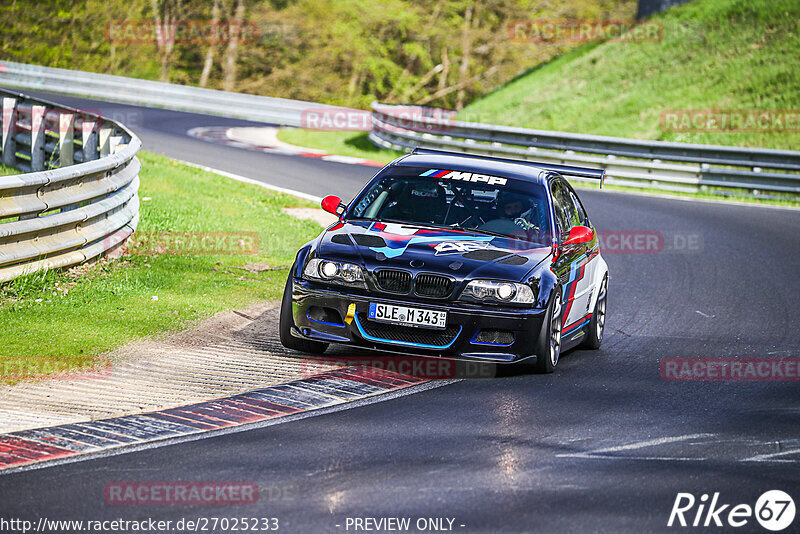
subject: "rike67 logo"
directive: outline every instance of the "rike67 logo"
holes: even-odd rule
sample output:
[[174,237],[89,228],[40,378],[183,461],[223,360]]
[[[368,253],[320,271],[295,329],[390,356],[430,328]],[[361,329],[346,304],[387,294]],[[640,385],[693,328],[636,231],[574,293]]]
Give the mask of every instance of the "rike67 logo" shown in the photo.
[[690,527],[700,527],[706,530],[710,527],[730,527],[737,528],[749,526],[746,530],[752,530],[753,519],[765,529],[776,532],[785,530],[793,523],[796,512],[795,504],[791,496],[780,490],[771,490],[762,494],[753,506],[744,503],[734,505],[721,502],[719,492],[715,492],[710,499],[708,494],[702,494],[698,500],[692,493],[678,493],[672,507],[667,526]]

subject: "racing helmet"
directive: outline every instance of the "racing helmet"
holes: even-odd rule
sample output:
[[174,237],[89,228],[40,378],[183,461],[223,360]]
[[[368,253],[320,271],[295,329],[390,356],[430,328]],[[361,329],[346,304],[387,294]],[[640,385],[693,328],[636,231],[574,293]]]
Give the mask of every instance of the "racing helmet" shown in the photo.
[[529,196],[522,193],[511,191],[507,191],[503,190],[498,193],[497,204],[500,215],[506,218],[515,219],[527,211],[531,208],[531,200]]

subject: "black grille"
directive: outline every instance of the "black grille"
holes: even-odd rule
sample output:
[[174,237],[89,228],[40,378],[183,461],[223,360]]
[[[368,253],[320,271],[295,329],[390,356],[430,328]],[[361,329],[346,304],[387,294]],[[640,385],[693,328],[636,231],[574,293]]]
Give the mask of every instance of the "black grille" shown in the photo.
[[381,323],[368,320],[364,314],[359,314],[359,320],[364,331],[370,336],[381,340],[394,341],[427,345],[438,347],[445,347],[452,343],[460,331],[460,327],[452,325],[443,330],[434,330],[417,327],[413,327],[394,325]]
[[416,277],[415,286],[415,294],[427,297],[442,298],[447,296],[452,292],[454,284],[453,280],[447,277],[433,274],[420,274]]
[[400,293],[404,294],[409,292],[411,288],[411,275],[409,272],[387,269],[383,269],[375,272],[375,277],[379,288],[385,291],[395,293]]
[[311,321],[335,325],[344,326],[341,315],[338,310],[332,308],[312,306],[308,309],[307,316]]

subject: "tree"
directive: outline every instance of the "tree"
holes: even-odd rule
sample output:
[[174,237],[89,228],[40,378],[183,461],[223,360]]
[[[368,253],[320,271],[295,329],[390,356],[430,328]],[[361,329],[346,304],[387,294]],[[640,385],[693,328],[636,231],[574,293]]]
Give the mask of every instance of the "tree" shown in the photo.
[[172,54],[175,44],[175,25],[183,17],[182,0],[151,0],[155,24],[155,37],[157,49],[160,61],[160,80],[166,82],[170,81],[171,59]]
[[[206,87],[213,66],[213,62],[215,46],[216,42],[210,42],[208,46],[205,59],[204,64],[199,83],[200,87]],[[211,24],[215,27],[219,24],[220,9],[219,0],[213,0],[212,16]]]
[[236,0],[236,6],[233,20],[229,23],[228,42],[223,64],[223,89],[227,91],[234,91],[236,87],[237,60],[239,48],[239,36],[244,22],[245,14],[245,0]]

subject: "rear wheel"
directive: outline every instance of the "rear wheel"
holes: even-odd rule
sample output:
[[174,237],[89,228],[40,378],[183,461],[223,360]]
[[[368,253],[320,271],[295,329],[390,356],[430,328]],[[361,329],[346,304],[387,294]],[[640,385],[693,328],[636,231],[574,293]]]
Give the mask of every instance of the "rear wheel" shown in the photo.
[[608,276],[605,276],[601,284],[595,308],[588,329],[587,335],[581,345],[582,348],[595,349],[599,348],[603,339],[606,316]]
[[545,324],[542,329],[538,343],[536,352],[537,356],[535,364],[524,361],[515,365],[520,372],[545,374],[554,372],[559,360],[561,347],[561,333],[563,328],[561,290],[556,287],[549,311],[545,319]]
[[297,338],[291,334],[291,329],[294,325],[292,310],[292,269],[286,283],[281,306],[279,328],[280,340],[283,346],[289,349],[312,354],[323,354],[329,345],[327,343]]

